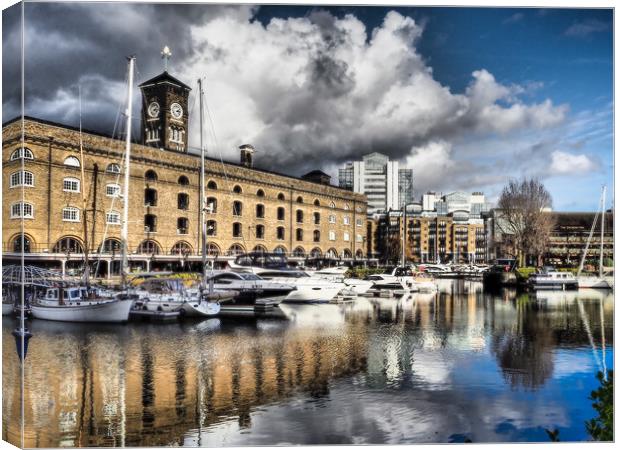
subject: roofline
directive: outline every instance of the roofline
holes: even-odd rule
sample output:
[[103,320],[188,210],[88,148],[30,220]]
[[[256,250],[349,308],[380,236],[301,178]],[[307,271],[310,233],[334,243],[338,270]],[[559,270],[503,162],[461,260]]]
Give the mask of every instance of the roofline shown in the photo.
[[[254,167],[249,168],[243,164],[213,157],[205,156],[205,159],[214,162],[223,162],[226,164],[242,168],[279,176],[299,181],[311,183],[313,182],[302,178],[266,169]],[[18,116],[2,124],[3,129],[7,126],[22,119],[40,123],[51,126],[67,129],[78,132],[80,131],[79,127],[67,125],[61,123],[38,118],[31,116]],[[88,130],[82,128],[81,132],[84,133],[102,137],[115,141],[124,142],[124,140],[116,138],[104,133]],[[363,195],[338,186],[329,184],[330,185],[321,184],[321,185],[351,194]],[[200,154],[190,153],[181,153],[193,157],[199,158]],[[132,143],[143,145],[143,144],[132,140]],[[155,147],[144,146],[148,148],[153,148]]]

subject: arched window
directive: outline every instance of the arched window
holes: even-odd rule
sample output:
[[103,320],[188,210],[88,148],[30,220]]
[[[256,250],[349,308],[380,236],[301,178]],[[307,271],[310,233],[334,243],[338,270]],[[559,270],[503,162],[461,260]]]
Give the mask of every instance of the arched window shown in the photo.
[[121,172],[120,165],[116,163],[112,163],[108,165],[106,169],[106,173],[117,174],[118,174]]
[[217,222],[214,220],[210,220],[206,222],[207,229],[206,230],[207,236],[216,236],[217,234]]
[[262,189],[258,189],[257,194],[256,192],[257,197],[264,197],[265,195],[264,191]]
[[144,231],[148,233],[156,232],[157,230],[157,218],[155,215],[151,214],[146,214],[144,217]]
[[152,188],[146,188],[145,191],[145,198],[144,202],[145,206],[157,206],[157,190],[156,190]]
[[320,250],[321,249],[317,247],[311,250],[310,256],[313,258],[318,258],[322,256],[322,251]]
[[227,254],[231,256],[234,256],[245,253],[245,250],[243,246],[239,244],[234,244],[228,249]]
[[303,203],[303,198],[300,196],[298,196],[296,200],[297,203]]
[[313,233],[313,241],[316,242],[320,242],[320,231],[318,230],[314,230]]
[[242,237],[242,224],[238,222],[234,222],[233,224],[232,231],[233,237]]
[[212,180],[207,183],[207,189],[213,190],[217,190],[217,185],[215,181]]
[[19,218],[30,219],[34,219],[34,208],[31,203],[23,202],[18,202],[11,205],[11,209],[10,218],[13,219]]
[[111,197],[118,197],[120,196],[121,188],[119,184],[111,183],[113,184],[107,184],[106,187],[106,196]]
[[183,175],[178,178],[178,184],[186,186],[190,184],[188,177],[184,175]]
[[336,249],[332,248],[330,248],[326,253],[326,257],[329,258],[336,258],[338,257],[338,253]]
[[183,235],[184,235],[188,234],[189,230],[189,222],[187,218],[183,217],[179,217],[178,219],[177,217],[177,233]]
[[238,201],[234,201],[233,204],[233,211],[232,211],[234,216],[242,216],[243,208],[242,202]]
[[53,253],[83,253],[83,247],[81,243],[78,239],[71,237],[62,237],[56,244],[53,249]]
[[293,252],[293,256],[296,257],[301,257],[301,258],[305,257],[305,252],[303,248],[301,247],[297,247]]
[[344,208],[344,210],[349,210],[350,208],[348,203],[345,203]]
[[31,150],[27,148],[22,148],[20,147],[13,152],[10,157],[10,161],[12,161],[20,159],[26,159],[33,160],[34,158],[33,154]]
[[121,225],[121,216],[119,212],[115,211],[110,211],[106,213],[106,222],[107,224],[116,225]]
[[351,259],[352,258],[352,254],[350,250],[348,249],[344,249],[342,253],[342,257],[345,258]]
[[256,239],[264,239],[264,235],[265,229],[264,225],[260,224],[258,225],[256,225]]
[[260,204],[257,204],[256,207],[256,217],[259,218],[264,218],[265,214],[265,209],[264,205]]
[[359,248],[356,252],[356,258],[358,259],[362,259],[364,258],[364,254],[362,250],[360,249]]
[[303,241],[303,229],[299,228],[297,228],[296,231],[296,240],[299,241]]
[[219,246],[216,244],[212,243],[208,243],[207,246],[207,255],[215,257],[219,256],[221,252]]
[[157,173],[153,170],[152,171],[151,169],[146,171],[144,176],[146,181],[157,181],[158,179]]
[[314,212],[313,217],[314,215],[314,224],[316,224],[316,225],[320,224],[320,213],[318,212]]
[[276,236],[278,240],[284,240],[285,238],[285,228],[281,226],[279,227],[277,227],[277,236]]
[[241,186],[237,185],[236,184],[233,188],[233,192],[237,194],[241,194],[242,193],[242,189]]
[[214,197],[207,197],[206,201],[206,205],[207,213],[217,213],[217,204],[218,206],[217,199]]
[[161,250],[159,244],[152,240],[145,240],[140,243],[140,244],[137,249],[137,253],[142,254],[154,254],[156,255],[160,254]]
[[285,195],[283,193],[279,193],[277,197],[278,200],[280,201],[284,201],[285,199]]
[[320,205],[320,203],[318,199],[315,199],[314,202],[314,206],[315,206],[319,207]]
[[330,202],[330,208],[334,209],[335,208],[335,204],[332,200],[332,202]]
[[32,172],[26,171],[20,171],[10,174],[10,180],[9,187],[27,186],[34,187],[34,176]]
[[189,208],[189,195],[186,193],[179,193],[177,196],[177,203],[178,209],[183,210],[188,210]]
[[192,248],[189,243],[188,243],[184,241],[178,241],[172,248],[170,252],[171,254],[176,255],[191,255],[192,253]]
[[65,207],[62,211],[62,219],[63,221],[72,222],[79,222],[80,220],[80,211],[78,208],[74,207]]
[[274,253],[279,254],[286,254],[286,248],[282,246],[276,246],[278,247],[274,248]]
[[277,210],[277,220],[279,220],[281,221],[285,219],[285,208],[283,207],[278,207]]
[[117,239],[110,238],[105,240],[102,247],[100,247],[100,251],[105,254],[120,253],[121,249],[121,242]]
[[262,245],[258,245],[253,248],[252,252],[257,253],[265,253],[267,252],[267,248]]
[[80,168],[81,164],[78,158],[74,156],[70,156],[66,158],[65,157],[64,164],[65,166],[73,168]]
[[67,177],[63,179],[63,191],[68,192],[74,192],[79,193],[80,191],[80,180],[76,178]]
[[303,211],[301,210],[297,210],[296,213],[296,222],[299,223],[303,223]]
[[[13,239],[13,252],[17,253],[21,253],[23,248],[23,253],[30,253],[32,250],[32,241],[30,237],[25,235],[18,235]],[[23,247],[22,245],[23,242]],[[23,236],[23,240],[22,237]]]

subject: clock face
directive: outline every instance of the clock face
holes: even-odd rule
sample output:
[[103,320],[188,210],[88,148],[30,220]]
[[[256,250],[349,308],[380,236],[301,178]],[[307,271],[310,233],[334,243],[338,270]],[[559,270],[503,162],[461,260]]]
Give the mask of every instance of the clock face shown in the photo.
[[183,109],[180,104],[175,102],[171,104],[171,112],[172,116],[176,119],[180,119],[181,118],[183,113]]
[[148,107],[148,112],[149,116],[153,117],[157,117],[158,116],[160,111],[160,107],[158,103],[156,102],[151,102]]

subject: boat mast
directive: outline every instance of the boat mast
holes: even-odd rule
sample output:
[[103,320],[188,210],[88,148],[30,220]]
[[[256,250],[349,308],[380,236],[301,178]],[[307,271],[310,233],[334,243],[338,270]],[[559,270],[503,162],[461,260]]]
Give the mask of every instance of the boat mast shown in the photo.
[[599,201],[599,207],[597,210],[587,239],[586,244],[580,263],[577,274],[578,278],[583,270],[583,268],[585,261],[593,235],[596,224],[601,210],[604,210],[604,187]]
[[85,171],[84,167],[85,165],[83,149],[82,128],[82,115],[81,92],[81,87],[78,83],[79,111],[79,135],[80,153],[81,185],[82,207],[81,212],[82,216],[84,248],[83,252],[84,254],[84,266],[83,281],[87,287],[90,287],[89,276],[90,276],[89,255],[88,229],[87,226],[87,201],[85,185]]
[[605,206],[606,188],[605,184],[602,189],[601,213],[601,220],[600,243],[599,267],[599,277],[602,278],[603,276],[603,263],[604,253],[603,255],[604,247],[604,235],[605,213]]
[[124,199],[123,218],[121,236],[122,268],[121,266],[122,284],[125,288],[127,284],[127,274],[129,270],[128,261],[128,223],[129,201],[130,162],[131,134],[132,106],[132,95],[133,75],[135,56],[130,56],[128,59],[128,85],[127,98],[126,121],[126,138],[125,161],[124,188],[123,201]]
[[403,205],[403,213],[402,217],[403,223],[402,244],[402,249],[401,266],[405,268],[406,256],[406,235],[407,231],[406,214],[406,205],[407,204]]
[[201,218],[201,249],[203,273],[202,274],[202,285],[204,289],[206,284],[207,264],[207,260],[206,256],[207,250],[206,216],[205,193],[205,149],[203,141],[203,92],[202,81],[199,77],[198,82],[199,89],[200,137],[201,162],[200,175],[200,196]]

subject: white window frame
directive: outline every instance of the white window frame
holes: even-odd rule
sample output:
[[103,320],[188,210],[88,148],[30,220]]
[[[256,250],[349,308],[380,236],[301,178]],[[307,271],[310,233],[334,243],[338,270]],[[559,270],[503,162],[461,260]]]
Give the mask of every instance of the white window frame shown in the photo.
[[335,231],[331,230],[329,230],[328,235],[329,241],[335,241],[336,239],[336,235]]
[[328,221],[333,224],[336,223],[336,216],[332,214],[333,215],[329,215]]
[[116,174],[120,174],[121,173],[121,169],[119,164],[115,163],[110,163],[106,168],[106,173]]
[[361,227],[363,226],[363,222],[361,218],[357,218],[359,219],[356,219],[356,225],[357,227]]
[[350,225],[350,217],[348,216],[344,216],[343,221],[344,225]]
[[72,155],[65,158],[63,164],[68,167],[76,168],[80,168],[81,167],[79,159],[75,156]]
[[[80,211],[78,208],[74,207],[65,207],[62,211],[62,220],[66,222],[80,222]],[[67,216],[66,213],[70,213]]]
[[[34,176],[32,172],[26,171],[20,171],[14,172],[10,175],[10,182],[9,187],[11,188],[24,186],[27,187],[34,187]],[[27,183],[27,178],[30,178],[30,183]]]
[[[34,219],[34,208],[33,204],[26,202],[16,202],[11,205],[11,209],[10,216],[11,219]],[[25,213],[26,207],[29,207],[31,213],[27,214]],[[18,207],[16,214],[16,207]]]
[[[115,211],[110,211],[106,213],[106,224],[113,225],[121,225],[121,216],[119,212]],[[113,217],[115,217],[119,220],[109,220]]]
[[346,242],[349,242],[350,240],[350,234],[348,232],[344,232],[343,236],[343,240]]
[[13,161],[23,159],[34,160],[34,156],[32,152],[29,148],[25,147],[20,147],[13,152],[10,157],[10,161]]
[[[80,180],[76,178],[70,177],[65,177],[63,180],[63,191],[66,192],[79,193],[80,191]],[[68,183],[75,183],[76,188],[74,189],[73,190],[73,186],[69,187],[68,189],[67,184]]]
[[[115,183],[111,183],[106,185],[106,196],[109,197],[116,198],[120,197],[121,190],[121,186]],[[115,192],[110,194],[109,189],[111,188],[115,188]]]
[[357,234],[356,239],[357,242],[363,242],[363,236],[361,234]]

